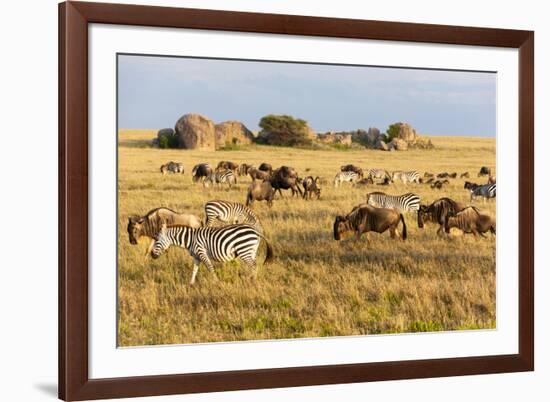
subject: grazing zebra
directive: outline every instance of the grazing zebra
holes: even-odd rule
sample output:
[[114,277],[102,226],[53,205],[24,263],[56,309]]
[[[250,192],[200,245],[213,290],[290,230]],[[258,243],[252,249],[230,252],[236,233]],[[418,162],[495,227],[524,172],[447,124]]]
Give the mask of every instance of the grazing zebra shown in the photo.
[[264,265],[269,263],[273,258],[273,250],[267,239],[252,226],[242,224],[219,227],[210,227],[192,228],[185,226],[163,226],[157,237],[156,241],[151,252],[151,256],[156,259],[171,246],[175,245],[187,249],[194,261],[190,285],[194,284],[201,261],[216,277],[212,261],[219,262],[227,262],[238,258],[242,261],[256,273],[256,258],[261,238],[266,242],[267,250]]
[[412,193],[408,193],[400,195],[389,195],[382,192],[373,192],[367,194],[366,200],[369,205],[380,208],[392,208],[400,212],[414,211],[418,211],[420,204],[420,197],[417,195]]
[[469,188],[471,197],[470,200],[472,203],[477,197],[482,197],[484,201],[491,198],[496,198],[496,184],[487,184],[483,185],[474,185]]
[[248,224],[254,227],[258,232],[263,233],[263,228],[258,217],[256,215],[250,208],[240,203],[221,200],[213,200],[206,203],[204,208],[205,210],[206,220],[205,227],[212,227],[218,221],[228,224]]
[[161,165],[160,170],[160,172],[164,175],[169,172],[174,173],[184,173],[184,168],[183,163],[175,162],[171,161],[166,164]]
[[213,181],[217,184],[220,185],[224,183],[228,183],[230,189],[233,183],[235,185],[237,184],[237,180],[235,175],[232,170],[224,170],[222,171],[217,171],[212,175],[211,175],[205,180],[208,181]]
[[374,181],[374,179],[380,179],[384,182],[387,182],[391,181],[391,177],[387,170],[381,169],[370,169],[367,173],[367,178],[369,178]]
[[421,183],[420,175],[419,172],[415,171],[394,171],[392,174],[392,181],[396,181],[399,180],[403,182],[405,184],[414,182],[415,183]]
[[345,182],[349,182],[353,187],[359,181],[360,177],[356,172],[348,171],[344,171],[346,172],[341,172],[337,173],[334,179],[334,187],[338,187],[341,183]]

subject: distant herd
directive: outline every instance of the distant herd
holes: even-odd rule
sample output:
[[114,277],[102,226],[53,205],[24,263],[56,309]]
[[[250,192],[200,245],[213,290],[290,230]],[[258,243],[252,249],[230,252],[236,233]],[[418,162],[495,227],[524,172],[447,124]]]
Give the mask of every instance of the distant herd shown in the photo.
[[[273,249],[265,236],[261,221],[251,208],[256,201],[266,201],[271,208],[277,192],[283,197],[282,190],[291,190],[292,196],[301,196],[304,200],[321,199],[321,187],[328,182],[321,177],[308,175],[301,179],[294,167],[282,166],[274,169],[271,164],[263,162],[257,167],[244,163],[239,165],[230,161],[220,161],[214,169],[209,163],[200,163],[194,166],[191,173],[193,183],[201,183],[206,187],[213,185],[233,187],[239,178],[250,176],[251,182],[248,187],[244,204],[222,200],[210,200],[204,206],[206,221],[202,221],[197,215],[185,213],[181,214],[166,208],[157,208],[142,216],[129,216],[127,229],[130,243],[137,244],[140,236],[151,239],[146,252],[156,259],[172,245],[186,248],[195,261],[190,284],[194,283],[200,264],[205,265],[214,275],[213,262],[230,261],[237,258],[256,272],[256,259],[259,246],[262,239],[267,245],[267,254],[264,265],[273,260]],[[496,219],[472,205],[467,206],[446,197],[440,198],[428,205],[423,205],[419,196],[411,192],[399,195],[392,195],[377,191],[367,193],[366,202],[353,207],[349,214],[336,216],[333,225],[333,238],[338,241],[354,235],[358,239],[365,233],[371,232],[382,233],[389,231],[391,238],[399,237],[398,226],[401,225],[401,238],[407,240],[407,227],[404,214],[416,213],[418,227],[423,228],[425,223],[430,222],[439,225],[437,232],[440,237],[455,227],[465,233],[483,236],[488,232],[496,234]],[[345,183],[356,186],[373,184],[387,186],[394,182],[421,184],[440,189],[458,176],[456,172],[431,173],[426,171],[422,177],[417,170],[389,172],[383,169],[364,170],[357,166],[350,164],[341,166],[332,183],[336,189]],[[466,180],[463,187],[470,192],[470,203],[480,198],[485,201],[496,198],[496,180],[488,166],[482,166],[477,176],[487,178],[487,182],[481,185]],[[159,168],[161,173],[185,174],[183,163],[170,161]],[[460,179],[470,179],[469,172],[460,173]]]

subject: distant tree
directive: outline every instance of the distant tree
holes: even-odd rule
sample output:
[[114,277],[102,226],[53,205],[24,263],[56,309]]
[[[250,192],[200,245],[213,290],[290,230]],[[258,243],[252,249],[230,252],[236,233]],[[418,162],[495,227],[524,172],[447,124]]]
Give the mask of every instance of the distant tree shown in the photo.
[[257,142],[272,145],[294,146],[297,145],[308,145],[312,143],[311,139],[308,135],[309,128],[306,121],[302,119],[298,119],[288,115],[266,115],[260,120],[259,125],[262,129],[258,135]]
[[395,123],[390,125],[386,131],[386,136],[388,141],[390,141],[399,136],[401,125],[400,121],[399,123]]

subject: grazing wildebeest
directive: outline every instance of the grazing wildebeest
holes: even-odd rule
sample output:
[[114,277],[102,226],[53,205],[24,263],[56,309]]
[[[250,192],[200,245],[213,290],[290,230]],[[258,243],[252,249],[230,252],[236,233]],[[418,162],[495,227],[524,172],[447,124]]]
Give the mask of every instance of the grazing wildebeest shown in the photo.
[[199,181],[203,181],[203,185],[206,179],[210,179],[213,173],[213,171],[211,167],[208,163],[201,163],[194,166],[192,172],[192,181],[195,183]]
[[393,182],[399,180],[403,183],[405,184],[410,183],[420,183],[422,182],[420,176],[420,174],[416,171],[394,171],[391,178]]
[[302,197],[302,191],[299,185],[299,180],[298,176],[296,172],[293,168],[286,166],[282,166],[274,171],[273,172],[271,177],[269,180],[273,188],[280,193],[281,197],[283,197],[282,190],[286,190],[290,189],[292,192],[292,196],[298,194]]
[[317,197],[318,200],[320,198],[321,190],[319,183],[319,176],[315,177],[315,179],[311,176],[307,176],[302,182],[302,184],[304,188],[303,198],[306,199],[311,199],[311,198],[314,193]]
[[469,172],[465,172],[461,174],[460,177],[461,178],[470,178],[470,176]]
[[469,206],[452,215],[447,215],[445,222],[445,232],[450,233],[451,228],[457,228],[466,233],[472,233],[476,237],[478,233],[482,236],[489,230],[494,234],[496,234],[496,221],[492,216],[483,213],[473,206]]
[[461,204],[449,198],[445,197],[439,199],[428,205],[420,205],[417,217],[418,225],[419,229],[424,227],[424,222],[432,222],[440,225],[437,231],[437,235],[443,235],[445,227],[445,221],[448,214],[454,215],[465,207]]
[[424,175],[425,178],[433,178],[435,175],[434,174],[429,172],[425,172]]
[[161,229],[162,224],[177,224],[184,225],[195,228],[202,226],[202,222],[198,216],[192,214],[182,213],[178,213],[170,209],[161,207],[149,211],[146,215],[142,216],[133,215],[129,216],[127,230],[129,237],[129,242],[134,245],[138,244],[138,240],[142,237],[147,237],[151,239],[151,242],[145,254],[149,253],[154,242],[154,238]]
[[[355,184],[361,186],[365,186],[374,184],[373,180],[369,177],[368,177],[361,179]],[[377,183],[380,184],[382,183]]]
[[491,174],[488,178],[487,184],[496,184],[496,176],[492,175]]
[[348,182],[353,186],[355,186],[359,180],[360,176],[355,172],[350,171],[347,171],[343,172],[339,172],[335,175],[334,182],[334,187],[339,187],[341,183]]
[[382,233],[389,229],[390,237],[394,238],[399,236],[397,229],[399,222],[402,222],[403,228],[402,237],[405,241],[407,237],[407,230],[405,220],[403,214],[393,209],[379,208],[374,207],[367,204],[363,204],[356,206],[347,216],[337,216],[334,222],[333,229],[334,239],[337,241],[354,233],[358,241],[363,233],[373,232]]
[[217,166],[216,169],[216,171],[226,170],[230,170],[234,173],[236,174],[239,167],[239,165],[233,162],[229,161],[220,161]]
[[239,176],[244,176],[248,175],[249,169],[253,168],[254,166],[250,164],[243,163],[238,167],[237,172]]
[[437,180],[432,183],[430,187],[433,189],[439,189],[443,188],[443,186],[450,183],[449,180],[445,179],[446,180]]
[[238,224],[220,227],[210,227],[192,228],[185,226],[169,226],[163,225],[157,237],[150,255],[156,259],[171,246],[175,245],[187,249],[194,261],[193,270],[190,285],[194,284],[200,263],[203,263],[217,279],[212,262],[228,262],[238,258],[256,273],[256,261],[259,245],[262,238],[266,243],[267,250],[264,265],[268,264],[273,258],[273,249],[263,234],[256,230],[252,225]]
[[184,173],[184,168],[183,163],[175,162],[171,161],[166,164],[161,165],[160,170],[160,171],[163,175],[170,172],[173,173]]
[[478,172],[478,177],[484,176],[488,176],[491,175],[491,170],[490,168],[486,166],[482,166],[480,169],[479,174]]
[[248,175],[252,178],[253,182],[255,180],[265,181],[263,180],[269,180],[270,176],[270,172],[262,171],[254,167],[252,167],[248,169]]
[[441,173],[439,173],[435,176],[438,178],[445,178],[449,177],[449,173],[445,172]]
[[267,172],[270,174],[271,174],[273,170],[272,165],[264,162],[262,163],[261,163],[258,169],[262,171]]
[[251,206],[254,201],[267,201],[268,206],[271,207],[272,206],[275,193],[275,190],[272,186],[269,180],[267,180],[262,182],[254,181],[249,186],[246,199],[246,206]]
[[359,167],[356,166],[352,164],[348,164],[340,167],[341,172],[345,172],[349,171],[354,172],[358,174],[360,178],[363,178],[364,176],[363,170]]
[[427,181],[423,182],[426,184],[430,184],[434,182],[435,181],[435,177],[433,177],[429,178]]

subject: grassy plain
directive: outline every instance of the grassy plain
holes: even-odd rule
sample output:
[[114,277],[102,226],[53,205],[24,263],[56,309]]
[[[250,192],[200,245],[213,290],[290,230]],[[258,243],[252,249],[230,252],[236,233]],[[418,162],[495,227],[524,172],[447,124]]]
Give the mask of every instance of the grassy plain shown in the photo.
[[[468,204],[469,197],[461,179],[451,180],[451,184],[440,191],[425,185],[403,185],[332,188],[332,179],[342,164],[351,163],[367,168],[440,172],[469,172],[477,183],[483,181],[474,177],[482,164],[495,169],[495,140],[470,137],[432,137],[436,150],[411,150],[404,152],[388,152],[365,150],[314,150],[254,146],[240,150],[216,151],[161,150],[147,146],[157,130],[120,130],[119,135],[119,261],[118,272],[119,346],[126,346],[392,333],[496,328],[495,237],[478,238],[453,232],[448,238],[437,238],[434,224],[417,228],[415,213],[406,215],[409,238],[406,242],[391,240],[388,234],[369,234],[370,243],[348,240],[338,243],[332,239],[332,225],[336,214],[346,214],[356,205],[364,201],[367,191],[381,190],[393,194],[416,192],[426,204],[444,195]],[[277,166],[285,164],[295,167],[302,176],[319,174],[330,182],[322,188],[321,200],[292,199],[289,194],[275,200],[272,210],[263,202],[255,204],[254,209],[261,219],[276,255],[274,263],[265,267],[260,264],[257,280],[253,280],[245,268],[234,262],[216,267],[220,282],[215,282],[203,266],[193,287],[189,287],[192,260],[184,249],[172,248],[158,260],[143,257],[146,241],[134,247],[129,243],[126,228],[128,215],[145,213],[160,206],[204,216],[203,204],[212,198],[244,202],[250,178],[239,178],[239,185],[231,189],[204,188],[191,182],[190,171],[197,162],[216,164],[220,159],[258,164],[265,161]],[[185,163],[185,174],[161,176],[158,166],[171,160]],[[478,205],[494,215],[495,203],[491,202]],[[262,245],[260,262],[264,254]]]

